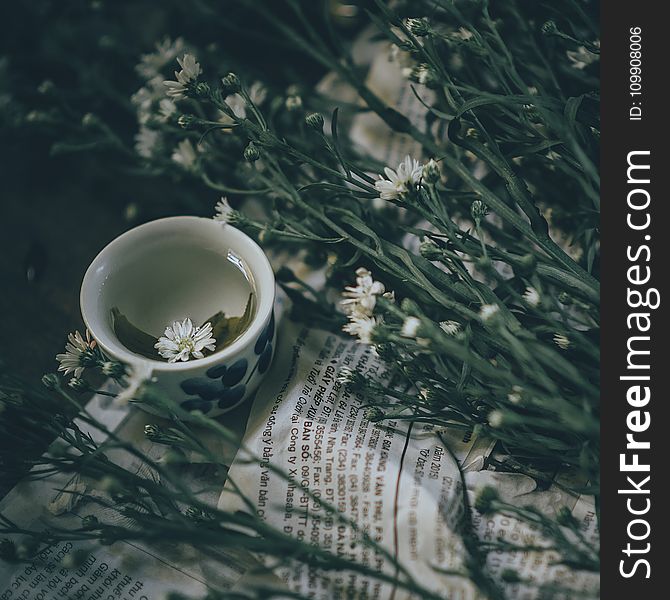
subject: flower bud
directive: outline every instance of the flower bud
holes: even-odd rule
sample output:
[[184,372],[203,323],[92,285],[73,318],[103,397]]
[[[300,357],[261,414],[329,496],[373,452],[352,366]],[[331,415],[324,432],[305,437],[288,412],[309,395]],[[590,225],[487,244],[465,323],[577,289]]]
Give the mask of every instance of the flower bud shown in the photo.
[[237,75],[231,72],[222,79],[222,83],[227,94],[231,94],[238,93],[241,89],[241,83]]
[[571,340],[564,334],[558,332],[554,334],[553,339],[554,343],[562,350],[568,350],[572,345]]
[[454,336],[458,334],[460,330],[460,323],[452,320],[445,321],[441,321],[439,324],[440,327],[447,335]]
[[260,243],[268,244],[276,240],[277,236],[272,228],[268,224],[259,232],[258,236]]
[[246,161],[253,162],[257,161],[260,157],[260,153],[256,146],[255,146],[253,142],[250,142],[245,149],[243,154]]
[[430,261],[438,260],[442,258],[443,254],[439,247],[431,240],[425,237],[421,242],[419,248],[420,255]]
[[485,304],[480,307],[479,316],[483,322],[491,322],[496,319],[500,310],[498,305],[494,304]]
[[161,433],[161,429],[159,426],[152,424],[146,424],[144,428],[144,433],[147,438],[151,440],[154,440],[159,437]]
[[400,333],[401,337],[412,338],[416,338],[418,332],[421,325],[421,321],[416,317],[412,317],[410,316],[405,319],[402,325]]
[[465,133],[466,137],[470,138],[471,139],[476,140],[480,139],[480,135],[479,131],[475,128],[471,127],[467,129]]
[[491,260],[488,256],[482,256],[477,259],[476,264],[477,269],[483,273],[491,273],[493,268],[493,264]]
[[535,307],[539,306],[541,301],[541,297],[538,291],[533,287],[527,287],[522,297],[525,303],[534,308]]
[[426,64],[420,64],[408,70],[403,71],[407,78],[414,82],[428,87],[432,87],[438,83],[438,79],[432,68]]
[[210,87],[207,83],[203,82],[198,82],[193,88],[193,95],[198,98],[205,98],[209,96],[211,91]]
[[102,364],[101,369],[103,374],[107,376],[112,378],[117,379],[125,375],[126,370],[124,365],[122,363],[114,361],[107,361]]
[[419,309],[418,304],[409,298],[404,298],[401,303],[401,307],[402,311],[408,314],[413,315],[418,313]]
[[88,367],[92,367],[97,366],[98,362],[98,356],[94,350],[89,347],[81,353],[79,361],[82,366]]
[[49,374],[45,374],[42,378],[42,384],[48,389],[56,389],[60,387],[60,381],[58,375],[52,373]]
[[519,258],[519,265],[523,272],[529,272],[533,271],[536,265],[537,261],[536,257],[533,254],[529,253]]
[[505,422],[505,415],[502,411],[498,410],[494,410],[489,413],[488,417],[488,421],[489,425],[493,428],[497,428],[502,427]]
[[81,393],[88,391],[92,389],[86,380],[77,377],[73,377],[68,381],[68,386],[76,392]]
[[424,181],[428,184],[434,184],[441,180],[441,176],[439,164],[435,160],[431,158],[426,164],[423,168],[422,174]]
[[471,215],[477,226],[481,221],[488,213],[488,207],[480,200],[474,200],[471,206]]
[[179,126],[184,129],[188,130],[189,129],[193,129],[196,125],[199,120],[193,115],[181,114],[177,121]]
[[566,292],[560,292],[558,296],[558,301],[563,304],[567,306],[567,305],[571,305],[573,302],[572,297]]
[[427,19],[423,18],[409,18],[404,22],[407,28],[414,36],[421,37],[429,35],[431,31]]
[[324,120],[323,116],[319,113],[312,113],[307,115],[305,119],[306,124],[313,129],[318,132],[322,132],[324,125]]
[[556,23],[552,20],[548,20],[542,25],[541,30],[544,35],[548,35],[555,34],[558,30]]
[[384,417],[384,413],[380,408],[376,407],[371,407],[366,410],[365,415],[368,421],[374,422],[381,421]]

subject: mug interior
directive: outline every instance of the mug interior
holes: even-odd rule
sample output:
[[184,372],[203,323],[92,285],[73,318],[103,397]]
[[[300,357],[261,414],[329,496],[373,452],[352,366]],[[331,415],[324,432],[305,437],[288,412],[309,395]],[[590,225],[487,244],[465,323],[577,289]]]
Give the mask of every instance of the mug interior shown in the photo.
[[274,296],[274,281],[267,258],[255,243],[240,231],[211,219],[195,217],[174,217],[147,223],[125,233],[112,242],[96,257],[85,275],[81,293],[81,307],[84,320],[101,347],[117,358],[131,362],[138,360],[156,362],[160,367],[193,364],[193,360],[183,363],[168,363],[156,355],[155,361],[131,352],[118,340],[113,326],[112,309],[117,309],[136,327],[155,337],[163,336],[166,326],[189,317],[196,326],[203,324],[221,310],[229,317],[242,316],[252,294],[252,323],[235,342],[216,353],[208,354],[200,362],[221,354],[246,337],[250,329],[261,327],[272,306],[272,299],[268,302],[268,274],[273,282],[270,296]]

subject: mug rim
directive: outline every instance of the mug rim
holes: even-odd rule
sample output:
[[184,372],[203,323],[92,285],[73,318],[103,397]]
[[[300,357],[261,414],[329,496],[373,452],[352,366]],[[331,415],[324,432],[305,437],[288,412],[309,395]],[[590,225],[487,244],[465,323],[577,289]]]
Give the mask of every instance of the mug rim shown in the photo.
[[[251,341],[260,335],[274,307],[275,291],[275,280],[273,271],[267,256],[255,241],[240,230],[227,223],[210,218],[194,216],[175,216],[153,220],[129,229],[112,240],[96,255],[85,272],[80,289],[80,308],[84,324],[105,353],[122,362],[134,366],[150,366],[153,372],[176,372],[208,367],[229,359],[245,349]],[[216,227],[221,228],[221,234],[231,236],[245,248],[240,253],[242,258],[247,260],[247,265],[255,284],[258,298],[255,316],[243,334],[229,345],[202,358],[171,363],[140,356],[127,350],[120,342],[111,345],[96,335],[96,328],[91,326],[94,319],[90,313],[91,294],[99,295],[99,289],[94,284],[95,272],[110,253],[128,242],[139,241],[144,234],[156,229],[165,228],[175,224],[209,228]],[[249,263],[248,254],[255,257],[253,268]]]

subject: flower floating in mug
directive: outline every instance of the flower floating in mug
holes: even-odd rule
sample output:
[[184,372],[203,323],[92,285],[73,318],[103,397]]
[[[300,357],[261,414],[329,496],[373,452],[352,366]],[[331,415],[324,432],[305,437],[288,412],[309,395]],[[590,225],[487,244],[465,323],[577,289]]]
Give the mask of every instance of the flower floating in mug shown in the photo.
[[154,346],[160,355],[171,363],[179,361],[188,361],[191,357],[204,358],[203,350],[216,350],[216,340],[212,335],[212,326],[210,322],[198,327],[194,326],[190,318],[186,318],[183,322],[176,321],[170,326],[165,329],[164,336],[160,337]]

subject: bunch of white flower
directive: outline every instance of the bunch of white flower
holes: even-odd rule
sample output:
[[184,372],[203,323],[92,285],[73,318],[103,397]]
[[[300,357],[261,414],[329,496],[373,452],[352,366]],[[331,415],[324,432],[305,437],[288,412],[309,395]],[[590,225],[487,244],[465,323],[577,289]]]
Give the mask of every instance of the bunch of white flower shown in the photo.
[[349,322],[343,327],[343,331],[358,337],[360,342],[368,344],[372,343],[372,334],[378,322],[373,315],[378,296],[385,294],[385,288],[382,283],[373,279],[371,272],[361,266],[356,271],[356,286],[346,286],[343,294],[344,298],[341,302],[341,306],[349,318]]

